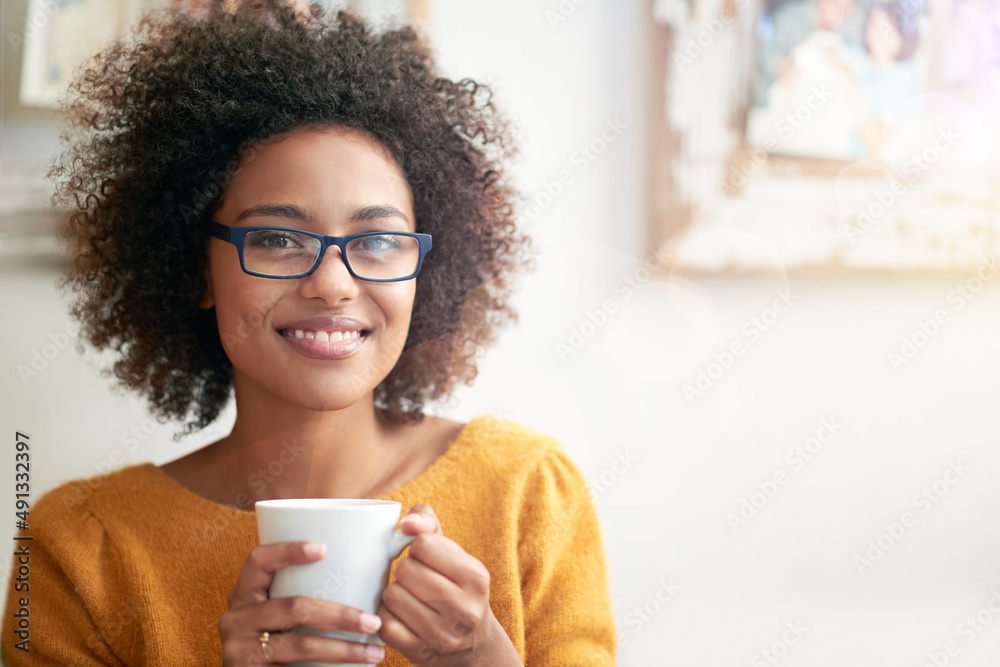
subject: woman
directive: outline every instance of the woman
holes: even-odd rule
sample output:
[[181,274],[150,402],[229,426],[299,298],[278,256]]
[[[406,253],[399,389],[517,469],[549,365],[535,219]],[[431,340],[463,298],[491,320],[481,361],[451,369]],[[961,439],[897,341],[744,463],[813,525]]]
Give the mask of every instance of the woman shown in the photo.
[[[501,177],[500,162],[511,154],[509,136],[480,85],[437,78],[428,54],[409,29],[377,35],[346,13],[329,26],[317,6],[306,13],[269,0],[252,7],[211,6],[200,19],[174,11],[145,22],[138,42],[112,45],[78,83],[68,116],[88,133],[54,170],[63,200],[78,205],[64,230],[80,253],[67,281],[80,292],[74,310],[90,343],[119,352],[114,372],[121,383],[144,394],[159,417],[186,418],[189,432],[213,422],[234,392],[238,417],[229,436],[164,466],[136,464],[100,479],[72,482],[48,493],[31,508],[31,591],[9,591],[2,643],[7,665],[261,665],[309,660],[394,665],[612,665],[616,643],[599,528],[587,484],[558,442],[493,416],[463,424],[422,415],[423,406],[476,376],[475,358],[511,316],[509,277],[523,265],[528,243],[514,227],[513,193]],[[408,513],[400,529],[418,537],[394,566],[377,616],[319,598],[266,598],[274,571],[324,556],[305,542],[257,546],[254,501],[288,497],[381,498],[400,501]],[[310,635],[283,632],[296,627],[377,633],[388,648]],[[15,611],[30,608],[30,646],[17,647]]]
[[871,159],[878,159],[882,149],[882,139],[885,125],[894,109],[919,95],[923,89],[918,68],[913,59],[919,44],[919,34],[915,17],[907,15],[900,6],[890,2],[876,2],[870,6],[865,24],[865,46],[851,45],[838,69],[857,112],[859,144],[863,144],[865,154]]

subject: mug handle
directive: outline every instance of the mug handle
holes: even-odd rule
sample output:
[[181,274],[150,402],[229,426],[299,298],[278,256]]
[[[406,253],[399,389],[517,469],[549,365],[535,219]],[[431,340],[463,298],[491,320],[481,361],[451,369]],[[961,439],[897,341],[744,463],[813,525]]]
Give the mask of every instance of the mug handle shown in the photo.
[[417,535],[408,535],[397,529],[394,533],[390,546],[390,559],[394,559],[398,557],[405,548],[416,539]]

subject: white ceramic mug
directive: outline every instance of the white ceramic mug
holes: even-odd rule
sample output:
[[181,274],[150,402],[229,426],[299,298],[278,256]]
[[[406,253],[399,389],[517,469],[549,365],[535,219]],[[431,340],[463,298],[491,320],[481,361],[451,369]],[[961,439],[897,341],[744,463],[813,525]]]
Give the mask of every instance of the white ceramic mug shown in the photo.
[[[255,506],[260,544],[290,541],[307,541],[327,544],[327,552],[323,559],[309,564],[290,566],[275,572],[268,594],[271,598],[298,595],[331,600],[374,614],[380,605],[383,592],[388,582],[390,564],[416,536],[406,535],[396,529],[403,508],[399,502],[367,499],[278,499],[255,502]],[[377,634],[368,635],[344,631],[320,631],[302,627],[294,630],[354,641],[384,645]],[[306,662],[290,663],[294,667],[324,667],[328,663]],[[346,667],[364,667],[359,664]]]

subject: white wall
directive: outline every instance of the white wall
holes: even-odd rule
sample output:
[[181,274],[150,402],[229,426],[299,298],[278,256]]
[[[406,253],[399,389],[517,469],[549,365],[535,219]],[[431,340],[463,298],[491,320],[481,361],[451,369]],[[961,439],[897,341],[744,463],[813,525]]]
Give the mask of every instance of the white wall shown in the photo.
[[[524,282],[520,295],[521,323],[489,354],[477,384],[442,412],[460,419],[492,411],[560,437],[594,485],[608,548],[623,665],[772,665],[759,652],[777,643],[781,666],[922,665],[951,641],[958,651],[948,665],[993,665],[1000,648],[1000,623],[986,605],[1000,586],[1000,493],[993,481],[1000,470],[996,403],[1000,356],[993,342],[1000,320],[1000,280],[990,281],[959,309],[953,280],[657,275],[630,292],[619,281],[644,279],[643,212],[644,119],[643,4],[585,1],[554,30],[545,17],[559,2],[434,0],[430,24],[434,45],[445,73],[494,81],[499,99],[520,125],[523,151],[514,173],[530,202],[566,169],[573,180],[530,225],[543,251],[537,272]],[[123,462],[170,460],[214,437],[209,433],[176,445],[167,426],[153,427],[135,399],[108,396],[92,359],[81,359],[68,347],[25,386],[15,371],[69,321],[51,287],[52,271],[18,271],[4,267],[0,283],[4,313],[0,393],[5,433],[26,428],[32,435],[35,491],[94,471],[120,454]],[[949,318],[911,361],[894,370],[886,356],[939,309]],[[582,173],[573,158],[580,145],[598,137],[609,118],[625,124],[624,132]],[[788,478],[747,523],[734,532],[726,517],[782,471]],[[906,511],[914,518],[879,560],[859,573],[855,562]],[[817,434],[824,419],[834,419],[838,430],[800,470],[785,456]],[[945,476],[951,462],[968,468],[927,510],[917,494]],[[695,381],[700,369],[718,376],[704,394],[689,402],[682,387]],[[744,349],[724,372],[710,364],[735,341]],[[573,354],[559,354],[574,329],[592,333]],[[145,425],[154,431],[134,452],[123,434]],[[593,331],[584,323],[609,300],[615,308]],[[801,639],[789,647],[781,644],[787,623],[799,623]],[[785,292],[792,306],[772,320],[776,294]],[[772,322],[755,338],[745,333],[756,318]],[[0,476],[0,493],[12,498],[11,476]],[[680,587],[669,600],[664,583]],[[979,613],[980,626],[961,625]]]
[[[1000,470],[996,400],[1000,354],[993,342],[1000,323],[1000,280],[990,281],[968,301],[955,289],[972,277],[933,279],[676,276],[659,275],[630,294],[619,280],[644,277],[643,180],[644,149],[644,3],[583,2],[567,20],[551,28],[544,14],[559,2],[474,3],[438,0],[432,27],[441,62],[450,73],[481,73],[495,81],[522,123],[526,149],[518,172],[528,197],[538,194],[609,116],[622,118],[628,129],[532,225],[545,250],[540,270],[522,290],[522,325],[503,340],[474,389],[463,396],[462,415],[494,408],[563,438],[595,486],[609,551],[623,665],[708,665],[771,664],[761,651],[773,645],[782,665],[921,665],[954,641],[952,664],[992,665],[1000,647],[1000,620],[990,625],[963,624],[968,615],[993,620],[987,604],[1000,586],[999,494],[993,481]],[[894,369],[887,356],[940,309],[948,319],[912,360]],[[744,349],[704,394],[688,401],[682,387],[695,381],[735,341]],[[726,518],[777,474],[783,483],[752,518],[734,531]],[[556,351],[610,298],[616,309],[577,352],[567,356]],[[907,511],[912,515],[902,534],[870,567],[854,561]],[[837,431],[809,461],[787,453],[816,435],[826,418]],[[753,318],[771,319],[776,293],[787,291],[792,304],[769,325]],[[780,645],[789,622],[806,629],[794,646]],[[680,588],[667,603],[666,582]],[[958,478],[948,462],[969,468]],[[933,503],[918,494],[929,487]]]

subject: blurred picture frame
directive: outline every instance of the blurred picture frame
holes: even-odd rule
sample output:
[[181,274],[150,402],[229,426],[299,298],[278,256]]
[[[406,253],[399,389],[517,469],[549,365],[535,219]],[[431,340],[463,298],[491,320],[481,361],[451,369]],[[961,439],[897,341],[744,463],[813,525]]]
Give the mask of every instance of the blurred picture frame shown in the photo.
[[884,2],[869,0],[769,0],[764,7],[756,29],[754,74],[746,124],[746,143],[778,154],[846,161],[879,158],[884,125],[893,109],[922,93],[930,92],[930,81],[940,80],[939,61],[930,59],[929,27],[927,23],[927,1]]
[[[128,33],[144,13],[168,5],[196,13],[209,3],[220,0],[29,0],[24,32],[15,36],[23,50],[19,103],[25,107],[57,109],[60,98],[66,91],[73,72],[89,56],[96,53],[107,43]],[[378,29],[394,28],[408,22],[426,26],[429,0],[315,0],[327,13],[346,8],[355,11]],[[291,4],[308,4],[307,0],[290,0]],[[238,4],[238,0],[221,0],[225,4]]]
[[60,98],[66,91],[73,72],[88,57],[112,40],[126,34],[143,13],[159,4],[156,0],[29,0],[24,31],[23,52],[19,99],[21,106],[56,109]]
[[[651,113],[650,201],[652,242],[673,247],[676,267],[694,271],[781,272],[875,271],[916,274],[931,272],[962,273],[977,269],[1000,249],[1000,164],[994,99],[1000,92],[1000,5],[974,0],[711,0],[686,2],[653,1],[655,99]],[[870,39],[895,40],[897,59],[878,53],[879,43],[863,44],[867,27]],[[839,10],[846,36],[816,21],[834,9]],[[890,68],[874,72],[871,60],[881,57]],[[879,76],[896,84],[878,86]]]

